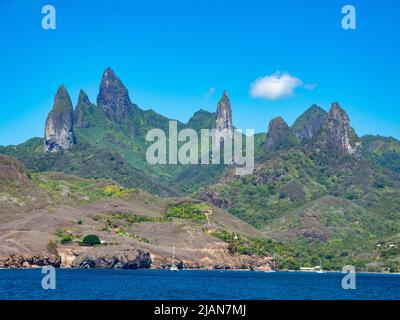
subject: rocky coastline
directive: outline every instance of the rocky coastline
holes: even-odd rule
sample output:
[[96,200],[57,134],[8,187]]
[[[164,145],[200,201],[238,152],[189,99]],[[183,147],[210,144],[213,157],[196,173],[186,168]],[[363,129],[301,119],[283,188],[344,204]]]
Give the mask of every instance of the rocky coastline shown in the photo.
[[53,266],[54,268],[77,269],[124,269],[128,270],[145,269],[161,270],[168,269],[174,264],[180,269],[197,270],[251,270],[268,271],[276,269],[276,262],[274,258],[268,257],[263,258],[247,256],[236,256],[230,261],[223,262],[217,261],[199,261],[183,259],[175,259],[153,255],[149,252],[140,249],[113,253],[98,253],[94,251],[88,251],[82,250],[70,250],[62,252],[58,255],[52,254],[36,254],[32,255],[22,254],[13,254],[4,258],[0,258],[0,269],[25,269],[40,268],[46,266]]

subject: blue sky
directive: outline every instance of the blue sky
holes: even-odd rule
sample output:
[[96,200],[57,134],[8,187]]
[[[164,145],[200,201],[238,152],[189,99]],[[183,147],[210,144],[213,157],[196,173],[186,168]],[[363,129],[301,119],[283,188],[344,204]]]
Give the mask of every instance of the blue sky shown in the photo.
[[[61,83],[66,86],[74,103],[82,87],[95,102],[102,72],[109,65],[128,87],[132,100],[144,109],[152,108],[165,115],[185,121],[199,108],[213,111],[224,89],[228,90],[231,98],[234,125],[239,128],[253,128],[258,132],[265,132],[270,118],[282,115],[289,124],[314,102],[327,110],[333,101],[338,101],[349,114],[353,125],[359,134],[378,134],[400,138],[399,78],[400,70],[400,4],[396,0],[342,1],[337,0],[321,1],[270,1],[266,0],[226,1],[210,0],[194,1],[132,1],[120,0],[106,1],[6,0],[0,2],[0,91],[0,145],[20,143],[32,137],[43,135],[45,119],[51,107],[54,94]],[[251,94],[251,86],[258,78],[267,76],[278,77],[277,70],[295,80],[293,94],[271,100],[271,96]],[[46,4],[53,4],[57,11],[57,30],[46,30],[41,29],[41,7]],[[344,30],[341,26],[341,7],[350,3],[357,9],[357,30]]]

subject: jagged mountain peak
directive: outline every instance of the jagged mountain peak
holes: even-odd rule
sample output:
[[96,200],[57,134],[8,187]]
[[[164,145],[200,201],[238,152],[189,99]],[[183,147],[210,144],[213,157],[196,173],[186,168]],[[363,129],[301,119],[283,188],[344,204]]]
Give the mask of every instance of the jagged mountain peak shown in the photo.
[[74,118],[73,108],[71,100],[65,86],[61,85],[57,91],[54,100],[53,108],[48,115],[45,127],[45,139],[44,148],[46,152],[53,152],[69,148],[75,143],[75,139],[72,128],[73,128]]
[[82,105],[91,105],[90,99],[89,98],[86,92],[82,89],[81,89],[79,93],[78,101],[77,106]]
[[327,148],[326,150],[340,153],[353,155],[357,157],[361,156],[361,145],[360,140],[354,130],[350,125],[350,120],[345,110],[340,107],[339,103],[333,102],[327,117],[324,123],[322,131],[318,141],[319,144]]
[[116,76],[114,72],[111,68],[107,68],[103,74],[97,99],[97,104],[102,107],[106,114],[110,119],[118,121],[130,114],[132,110],[132,103],[129,97],[128,91],[120,79]]
[[102,80],[102,85],[107,87],[108,86],[119,85],[123,86],[122,82],[121,81],[116,75],[114,71],[109,67],[107,67],[103,73]]
[[281,116],[279,116],[270,120],[269,125],[269,129],[276,127],[283,127],[288,128],[288,124],[285,121]]
[[350,122],[349,118],[345,110],[342,108],[341,107],[338,102],[333,102],[332,104],[329,112],[330,116],[335,118],[340,119],[347,122]]
[[335,120],[339,121],[341,124],[346,125],[350,125],[350,120],[346,111],[342,108],[341,107],[338,102],[333,102],[331,105],[331,107],[328,113],[328,121]]
[[227,91],[225,90],[219,102],[218,102],[216,114],[216,129],[219,130],[227,129],[229,130],[233,129],[232,118],[232,111],[229,96]]
[[65,86],[64,85],[60,85],[55,95],[52,109],[71,109],[72,111],[73,107],[72,104],[71,99],[67,90]]
[[74,116],[74,127],[77,128],[89,128],[90,124],[87,118],[87,114],[90,109],[95,107],[90,101],[88,96],[85,91],[81,89],[80,91],[77,105],[75,109]]

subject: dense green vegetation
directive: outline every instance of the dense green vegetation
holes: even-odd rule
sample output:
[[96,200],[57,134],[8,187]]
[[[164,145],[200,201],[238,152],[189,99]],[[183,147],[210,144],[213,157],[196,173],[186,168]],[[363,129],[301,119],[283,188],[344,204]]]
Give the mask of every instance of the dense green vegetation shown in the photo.
[[[216,184],[210,187],[205,198],[221,206],[236,216],[265,232],[272,240],[266,243],[261,239],[248,239],[242,243],[235,243],[234,249],[242,252],[270,254],[279,258],[281,268],[295,269],[301,266],[323,265],[326,269],[338,269],[345,264],[356,265],[359,269],[373,271],[400,270],[399,255],[394,246],[389,249],[390,239],[400,233],[400,176],[388,165],[366,158],[359,159],[349,156],[325,152],[306,145],[302,147],[288,148],[271,153],[258,152],[257,157],[260,165],[252,175],[232,178],[228,175]],[[377,251],[376,247],[381,240],[388,244]],[[261,135],[256,140],[261,146],[266,137]]]
[[82,243],[85,246],[91,246],[100,245],[101,243],[99,237],[96,235],[88,235],[83,238]]
[[212,213],[212,207],[204,203],[198,202],[182,202],[177,204],[170,204],[167,209],[165,215],[166,217],[175,218],[179,218],[189,220],[206,220],[208,215]]
[[[167,217],[160,216],[158,217],[154,217],[142,216],[131,213],[116,213],[118,214],[107,215],[104,219],[105,223],[105,227],[106,229],[120,227],[121,225],[126,226],[132,225],[132,224],[136,223],[149,222],[153,223],[166,222],[171,222],[172,220],[171,218]],[[121,223],[122,220],[122,225]]]
[[[307,239],[302,238],[295,242],[282,242],[270,239],[252,238],[248,238],[232,233],[225,231],[218,231],[211,233],[216,237],[228,243],[228,248],[231,254],[239,253],[240,254],[261,256],[272,256],[276,258],[279,269],[298,270],[302,267],[314,267],[318,265],[325,270],[341,270],[344,265],[353,265],[360,271],[381,271],[400,272],[400,264],[390,259],[399,254],[399,247],[390,248],[387,244],[377,248],[377,243],[371,244],[366,248],[362,242],[347,242],[346,238],[343,241],[337,240],[324,243],[311,243]],[[365,250],[371,250],[370,257],[364,257],[359,253]]]
[[400,142],[394,138],[390,138],[378,136],[367,135],[362,138],[362,143],[364,152],[364,156],[372,162],[392,170],[400,174]]
[[224,205],[221,205],[235,215],[258,228],[264,228],[273,221],[286,213],[292,212],[315,200],[328,195],[349,200],[378,215],[385,219],[391,219],[395,216],[400,217],[400,184],[397,174],[389,174],[379,167],[373,168],[365,161],[359,161],[349,156],[338,156],[310,150],[306,148],[294,148],[273,153],[266,157],[262,165],[251,175],[226,179],[211,187],[212,195]]

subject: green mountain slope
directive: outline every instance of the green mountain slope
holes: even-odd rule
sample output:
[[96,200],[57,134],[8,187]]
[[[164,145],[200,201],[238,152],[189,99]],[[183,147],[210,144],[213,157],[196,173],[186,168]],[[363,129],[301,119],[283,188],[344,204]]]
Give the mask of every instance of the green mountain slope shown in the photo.
[[386,137],[378,136],[367,135],[367,136],[362,137],[362,144],[365,157],[374,163],[387,168],[396,172],[400,173],[400,141],[390,137]]
[[[400,270],[400,256],[391,242],[398,236],[400,229],[400,176],[397,170],[398,161],[397,154],[398,141],[390,138],[370,137],[362,137],[362,144],[352,128],[345,112],[336,103],[328,114],[314,105],[300,117],[292,127],[288,127],[282,119],[278,118],[270,122],[268,134],[257,134],[255,138],[256,151],[256,166],[253,174],[243,177],[235,176],[232,171],[228,171],[216,182],[197,194],[200,198],[222,208],[266,233],[267,237],[274,239],[269,242],[257,239],[237,241],[227,238],[235,248],[241,251],[263,251],[274,252],[274,256],[281,256],[281,260],[288,264],[288,268],[297,268],[302,265],[312,266],[321,264],[330,268],[337,268],[347,262],[369,270],[382,269]],[[284,143],[294,134],[301,140],[296,143]]]

